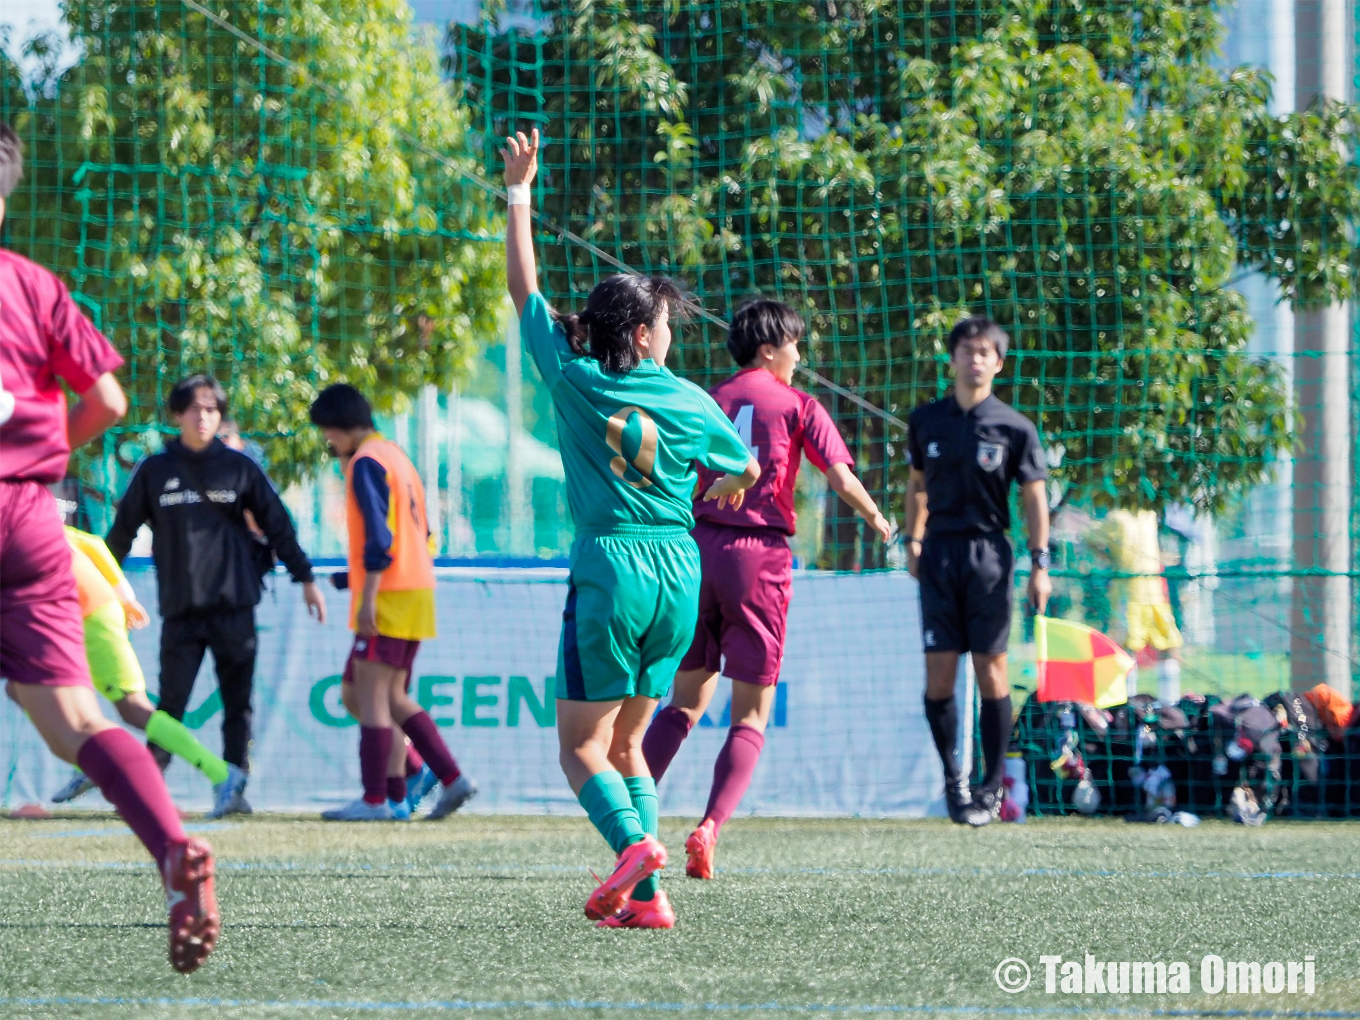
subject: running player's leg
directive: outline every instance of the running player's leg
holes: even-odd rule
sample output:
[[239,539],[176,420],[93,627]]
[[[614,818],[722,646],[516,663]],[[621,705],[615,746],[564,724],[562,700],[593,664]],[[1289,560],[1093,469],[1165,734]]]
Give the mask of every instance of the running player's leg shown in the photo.
[[[438,820],[456,811],[476,794],[477,788],[471,778],[463,773],[431,717],[409,695],[407,682],[420,642],[406,641],[402,659],[404,669],[400,681],[392,687],[390,710],[394,721],[404,735],[409,738],[419,755],[429,767],[443,787],[438,800],[428,815],[430,820]],[[405,775],[405,755],[403,750],[399,775]],[[390,644],[396,643],[393,639],[379,638]]]
[[959,542],[947,536],[932,536],[924,543],[919,560],[919,573],[922,631],[926,670],[926,689],[924,695],[924,713],[942,764],[946,807],[951,820],[963,824],[972,808],[972,793],[967,776],[962,774],[957,756],[958,714],[955,696],[959,656],[968,650],[968,638],[960,580],[964,573],[958,552]]
[[716,596],[718,581],[725,568],[719,545],[715,540],[719,530],[700,522],[693,532],[700,553],[701,579],[699,589],[696,629],[675,675],[671,702],[653,717],[643,742],[643,750],[650,773],[656,781],[660,781],[680,747],[706,709],[716,691],[721,661],[720,637],[723,623],[721,606]]
[[406,772],[408,741],[403,732],[399,737],[395,733],[387,771],[387,796],[390,805],[400,804],[404,809],[407,795],[407,781]]
[[96,690],[113,704],[119,715],[128,724],[146,732],[151,743],[187,761],[198,770],[215,786],[228,780],[229,768],[226,762],[203,746],[182,723],[152,706],[145,692],[145,681],[140,664],[127,636],[126,619],[122,606],[116,601],[104,604],[84,619],[85,646],[93,684]]
[[736,808],[752,781],[764,742],[764,732],[782,664],[788,607],[792,592],[791,552],[784,536],[765,529],[726,528],[706,554],[705,564],[714,564],[712,586],[721,622],[719,646],[727,674],[733,680],[730,730],[715,763],[710,795],[703,820],[687,841],[687,873],[693,877],[711,878],[717,833]]
[[[999,817],[1002,784],[1012,724],[1012,706],[1008,681],[1006,653],[1009,639],[1013,597],[1013,555],[1009,542],[1002,536],[980,536],[969,541],[967,582],[963,585],[967,602],[967,643],[972,652],[980,699],[979,725],[985,776],[973,799],[990,821]],[[974,817],[972,824],[982,823],[983,819]]]
[[352,686],[352,700],[360,725],[359,754],[363,793],[361,798],[341,808],[323,813],[323,819],[340,821],[389,820],[391,815],[386,796],[386,781],[393,740],[393,722],[390,711],[391,689],[398,681],[402,671],[376,659],[373,639],[357,638],[346,671]]
[[[191,614],[180,617],[163,618],[160,639],[158,709],[177,721],[182,721],[190,699],[192,690],[208,647],[206,626],[201,616]],[[172,755],[164,749],[152,746],[151,752],[163,772],[171,761]]]
[[[561,636],[556,687],[561,764],[584,809],[619,858],[615,870],[592,895],[586,906],[587,917],[602,918],[618,913],[638,882],[665,864],[665,849],[644,830],[623,775],[609,758],[617,719],[626,700],[642,692],[641,645],[659,611],[659,584],[652,542],[613,538],[579,537],[575,549]],[[647,773],[640,746],[648,715],[629,713],[623,730],[636,750],[636,771]],[[664,694],[684,646],[665,665],[669,670],[660,688]],[[691,605],[685,641],[692,636],[694,620]]]

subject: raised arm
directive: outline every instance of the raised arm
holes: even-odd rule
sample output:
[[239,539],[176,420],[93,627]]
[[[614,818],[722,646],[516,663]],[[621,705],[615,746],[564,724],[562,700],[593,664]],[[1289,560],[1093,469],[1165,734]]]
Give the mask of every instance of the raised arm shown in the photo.
[[838,463],[830,466],[826,472],[829,487],[836,493],[887,542],[890,537],[890,525],[860,480],[855,476],[850,466],[844,463]]
[[537,159],[540,143],[539,131],[535,128],[527,137],[522,131],[506,139],[506,147],[499,150],[505,164],[504,178],[509,194],[506,233],[507,286],[517,314],[521,316],[529,296],[537,290],[536,267],[532,244],[532,234],[530,210],[530,189],[537,170]]

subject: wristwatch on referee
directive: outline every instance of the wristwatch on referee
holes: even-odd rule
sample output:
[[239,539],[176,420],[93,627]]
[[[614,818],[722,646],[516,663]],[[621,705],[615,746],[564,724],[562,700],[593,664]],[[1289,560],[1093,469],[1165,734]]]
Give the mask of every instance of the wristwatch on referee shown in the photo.
[[1047,548],[1031,548],[1029,551],[1032,561],[1032,565],[1034,569],[1041,569],[1048,570],[1051,564],[1051,551]]

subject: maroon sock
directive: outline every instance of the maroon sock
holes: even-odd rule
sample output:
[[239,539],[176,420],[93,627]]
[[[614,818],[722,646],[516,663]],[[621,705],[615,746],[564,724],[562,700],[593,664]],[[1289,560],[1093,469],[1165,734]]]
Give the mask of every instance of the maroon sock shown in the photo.
[[88,738],[77,752],[77,765],[95,784],[145,846],[159,865],[163,864],[169,844],[186,839],[181,822],[156,763],[148,751],[126,731],[111,727]]
[[443,785],[450,785],[459,777],[460,771],[453,757],[430,716],[423,710],[412,715],[402,724],[402,728],[410,739],[412,743]]
[[650,724],[643,738],[642,751],[650,773],[656,781],[660,781],[692,727],[689,717],[677,708],[668,706],[659,711]]
[[393,735],[391,727],[375,727],[361,726],[359,745],[360,766],[364,801],[370,804],[385,803],[387,786],[387,768],[390,757]]
[[409,779],[419,773],[423,767],[425,763],[424,759],[416,749],[412,745],[408,744],[406,748],[405,777]]
[[405,776],[388,776],[386,780],[386,794],[388,801],[401,802],[405,800],[407,795],[407,782]]
[[718,830],[730,818],[750,784],[764,743],[763,733],[745,724],[737,724],[730,728],[728,736],[715,764],[713,785],[704,818],[713,820]]

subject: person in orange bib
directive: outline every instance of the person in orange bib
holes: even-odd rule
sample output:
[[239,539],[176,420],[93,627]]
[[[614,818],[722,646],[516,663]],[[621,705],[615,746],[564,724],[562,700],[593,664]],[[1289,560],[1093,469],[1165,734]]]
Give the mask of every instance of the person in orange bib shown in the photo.
[[325,819],[341,821],[391,820],[395,817],[388,798],[387,779],[394,740],[393,725],[401,728],[444,787],[428,817],[435,820],[454,812],[476,794],[476,784],[461,772],[430,716],[408,696],[409,675],[421,641],[436,636],[434,569],[422,481],[405,453],[375,430],[370,404],[356,388],[340,383],[324,389],[310,408],[311,421],[321,429],[332,450],[345,462],[348,541],[348,581],[351,594],[350,625],[356,637],[344,672],[360,722],[360,761],[364,795],[346,806],[322,813]]

